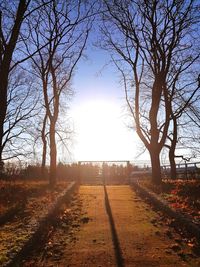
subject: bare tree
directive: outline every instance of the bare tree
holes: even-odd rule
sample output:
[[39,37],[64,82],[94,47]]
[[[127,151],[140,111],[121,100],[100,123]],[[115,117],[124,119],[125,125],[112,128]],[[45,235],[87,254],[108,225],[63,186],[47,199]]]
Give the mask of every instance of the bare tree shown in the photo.
[[32,122],[32,118],[37,114],[37,95],[35,92],[33,81],[27,74],[25,71],[15,68],[10,74],[9,80],[7,102],[7,109],[6,116],[4,122],[4,129],[2,141],[2,151],[3,149],[2,158],[3,161],[15,158],[21,159],[20,158],[29,156],[31,153],[30,144],[31,140],[30,140],[28,132]]
[[3,22],[4,19],[2,10],[2,6],[1,5],[0,18],[0,75],[1,79],[0,84],[0,97],[1,101],[0,118],[0,161],[2,161],[3,142],[4,130],[4,124],[6,116],[7,110],[7,104],[8,82],[10,70],[10,67],[12,62],[12,58],[18,39],[22,22],[23,22],[24,15],[27,9],[28,5],[30,1],[29,1],[21,0],[23,1],[19,1],[17,9],[16,8],[15,19],[13,20],[13,24],[9,32],[5,31],[5,26]]
[[[8,103],[12,104],[11,103],[11,99],[9,99],[9,88],[10,78],[14,69],[21,63],[25,62],[29,58],[23,52],[24,45],[23,44],[24,40],[28,38],[28,33],[27,29],[25,25],[26,19],[30,16],[37,10],[42,7],[46,5],[49,1],[38,1],[24,0],[16,1],[12,0],[8,2],[9,1],[2,0],[0,4],[0,98],[1,102],[0,117],[0,162],[2,162],[2,154],[5,147],[5,137],[6,135],[8,140],[7,132],[8,128],[4,125],[8,123],[8,118],[9,116],[9,121],[14,118],[11,118],[11,111],[8,115]],[[12,123],[12,128],[14,128],[19,120],[19,117],[14,117],[16,118],[16,123]],[[16,114],[20,115],[21,111]],[[12,150],[12,147],[9,148]]]
[[200,96],[199,98],[199,94],[188,106],[183,115],[184,118],[180,124],[180,129],[181,133],[179,135],[179,141],[181,148],[183,147],[188,150],[187,151],[188,155],[187,159],[194,158],[199,158],[200,149],[199,148],[200,127],[199,104]]
[[[70,82],[76,66],[83,53],[88,37],[91,26],[92,12],[92,6],[87,7],[82,1],[53,1],[50,4],[45,6],[42,10],[38,11],[38,14],[33,21],[29,22],[32,28],[31,39],[32,44],[39,52],[32,58],[35,75],[41,80],[41,87],[43,94],[45,111],[46,113],[45,117],[49,122],[50,157],[50,185],[54,186],[56,182],[57,147],[56,144],[56,127],[60,111],[60,100],[64,92],[66,92],[68,96],[71,92],[70,87]],[[50,43],[42,49],[38,49],[44,41],[44,43]],[[43,127],[47,126],[44,122]]]
[[[180,82],[188,88],[189,84],[180,79],[186,75],[189,69],[196,64],[199,57],[199,50],[196,49],[197,45],[197,28],[199,20],[197,1],[159,1],[155,0],[149,1],[142,0],[136,1],[111,1],[103,0],[104,5],[107,10],[103,16],[103,24],[102,31],[105,37],[104,45],[111,53],[116,65],[121,72],[124,80],[126,99],[134,121],[137,133],[150,154],[152,169],[152,182],[159,184],[161,180],[160,153],[166,142],[171,119],[171,101],[175,94],[173,90],[173,82],[176,90]],[[193,71],[193,84],[197,83],[197,77]],[[194,48],[192,55],[191,48]]]
[[[176,179],[176,163],[175,159],[179,157],[184,158],[184,156],[182,155],[177,155],[175,151],[178,143],[178,139],[180,139],[180,137],[178,133],[179,127],[187,127],[187,120],[185,121],[183,116],[183,112],[187,112],[192,102],[196,102],[199,98],[199,89],[200,87],[199,78],[198,78],[194,80],[190,77],[189,81],[182,86],[179,83],[179,89],[176,82],[180,80],[176,78],[181,74],[182,70],[181,68],[178,68],[175,75],[176,79],[173,79],[173,90],[171,90],[170,113],[171,125],[167,138],[170,142],[168,145],[166,141],[165,147],[168,147],[169,151],[169,156],[171,179]],[[192,71],[190,71],[187,65],[187,69],[191,76]],[[196,89],[194,86],[195,83]],[[170,92],[170,87],[169,90]]]

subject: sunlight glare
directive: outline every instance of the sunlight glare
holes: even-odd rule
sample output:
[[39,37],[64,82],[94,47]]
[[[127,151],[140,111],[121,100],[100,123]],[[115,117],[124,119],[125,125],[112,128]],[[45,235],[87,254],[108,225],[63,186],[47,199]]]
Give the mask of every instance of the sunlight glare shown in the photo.
[[[106,101],[93,101],[84,104],[80,106],[76,110],[75,114],[73,115],[75,120],[76,142],[75,151],[74,153],[77,160],[117,160],[130,158],[134,158],[135,154],[135,145],[134,141],[136,141],[134,132],[128,130],[123,121],[121,110],[118,106]],[[130,144],[130,139],[132,139],[132,144]]]

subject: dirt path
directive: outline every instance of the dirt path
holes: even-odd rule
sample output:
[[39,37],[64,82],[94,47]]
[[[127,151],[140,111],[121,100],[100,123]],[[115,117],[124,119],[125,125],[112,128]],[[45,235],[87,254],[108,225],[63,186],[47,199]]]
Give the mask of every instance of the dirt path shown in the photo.
[[111,234],[110,231],[110,227],[107,215],[105,209],[104,197],[104,193],[103,186],[81,186],[79,193],[82,201],[84,215],[89,219],[87,223],[85,223],[76,236],[77,243],[75,243],[69,248],[66,251],[65,257],[68,259],[65,263],[65,258],[61,263],[60,261],[61,266],[82,266],[95,267],[116,266]]
[[63,207],[58,224],[40,249],[33,251],[29,257],[19,267],[70,267],[74,266],[79,267],[85,266],[90,267],[112,267],[116,266],[116,263],[109,222],[105,207],[104,190],[103,186],[80,186],[78,193],[70,204]]
[[[136,196],[129,186],[107,186],[107,191],[117,234],[124,260],[124,266],[136,267],[153,266],[193,266],[191,267],[200,266],[200,260],[191,258],[191,253],[188,247],[181,243],[180,237],[174,232],[162,224],[159,224],[159,216],[154,212],[143,202]],[[170,232],[171,239],[167,236]]]
[[78,193],[68,207],[64,207],[63,211],[60,217],[60,221],[56,227],[49,236],[49,238],[39,251],[35,251],[20,267],[77,267],[131,267],[150,267],[159,266],[163,267],[172,266],[190,266],[195,267],[200,266],[200,259],[191,253],[190,248],[180,239],[182,238],[166,226],[160,219],[159,215],[151,210],[151,208],[135,195],[129,186],[106,186],[109,205],[105,201],[104,186],[81,186]]

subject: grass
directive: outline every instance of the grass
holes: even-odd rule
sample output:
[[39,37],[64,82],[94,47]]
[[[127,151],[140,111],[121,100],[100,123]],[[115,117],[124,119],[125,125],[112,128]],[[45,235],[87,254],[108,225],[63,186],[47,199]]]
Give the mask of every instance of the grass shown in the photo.
[[4,215],[11,209],[16,205],[23,203],[20,210],[14,210],[13,215],[4,221],[1,226],[0,233],[0,238],[1,242],[0,247],[0,266],[4,263],[10,258],[12,254],[19,250],[24,243],[29,237],[32,229],[38,220],[43,217],[43,215],[47,213],[50,206],[56,199],[59,194],[67,187],[68,183],[67,181],[59,182],[53,191],[49,188],[48,181],[40,180],[28,180],[24,181],[20,180],[14,181],[4,181],[0,180],[0,217]]
[[63,187],[67,185],[67,182],[59,182],[54,191],[52,192],[49,187],[48,181],[46,180],[16,180],[10,181],[0,180],[0,216],[7,212],[10,209],[21,204],[23,207],[26,202],[27,202],[32,199],[41,199],[45,196],[48,198],[44,200],[46,201],[51,198],[58,192],[62,191]]

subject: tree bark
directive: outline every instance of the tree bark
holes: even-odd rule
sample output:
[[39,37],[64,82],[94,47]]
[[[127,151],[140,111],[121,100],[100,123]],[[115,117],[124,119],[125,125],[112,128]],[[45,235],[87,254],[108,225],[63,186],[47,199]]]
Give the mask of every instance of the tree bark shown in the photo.
[[162,84],[163,84],[160,78],[158,77],[155,81],[153,86],[152,93],[152,101],[150,110],[149,114],[149,118],[151,135],[150,144],[148,147],[151,159],[152,173],[152,183],[157,184],[161,184],[162,180],[161,173],[160,159],[159,154],[160,156],[161,147],[159,143],[159,135],[160,133],[158,127],[158,113],[160,105],[161,96],[162,92]]
[[[4,78],[4,73],[2,72],[0,72],[1,77],[3,77],[0,83],[0,98],[1,102],[0,115],[0,162],[2,162],[3,145],[4,127],[4,123],[6,115],[7,109],[7,92],[8,78],[7,80],[5,76]],[[0,170],[1,172],[1,168]]]
[[42,178],[46,178],[46,172],[45,168],[46,166],[46,162],[47,146],[46,133],[45,129],[46,131],[46,125],[47,117],[47,113],[44,118],[42,130],[41,136],[43,145],[42,159],[41,170],[41,174]]
[[49,179],[49,183],[52,188],[56,185],[56,179],[57,171],[56,173],[57,167],[56,163],[57,155],[56,143],[55,130],[55,126],[56,122],[54,121],[50,121],[50,168]]
[[170,168],[170,173],[171,179],[175,180],[177,176],[176,171],[176,166],[174,152],[170,147],[169,154]]
[[177,119],[174,115],[173,117],[173,136],[171,141],[171,145],[169,151],[169,156],[170,166],[171,170],[170,171],[171,179],[174,179],[175,180],[177,176],[176,171],[175,154],[176,145],[177,141],[177,134],[178,136],[177,129]]
[[159,154],[160,156],[160,151],[158,149],[152,148],[150,152],[151,163],[152,169],[152,183],[156,184],[157,185],[161,184],[162,180],[161,172],[160,159]]

